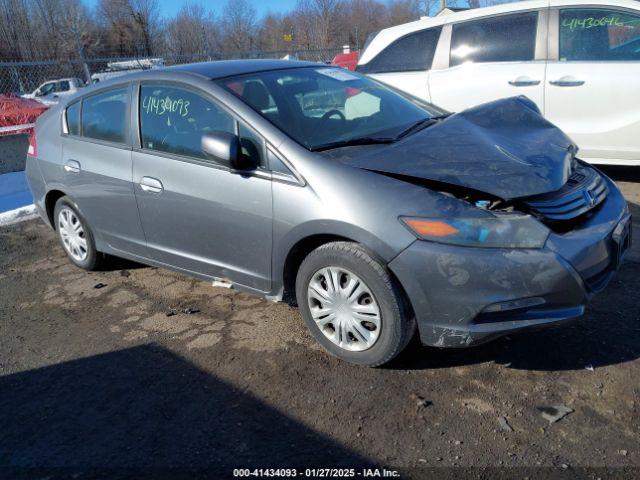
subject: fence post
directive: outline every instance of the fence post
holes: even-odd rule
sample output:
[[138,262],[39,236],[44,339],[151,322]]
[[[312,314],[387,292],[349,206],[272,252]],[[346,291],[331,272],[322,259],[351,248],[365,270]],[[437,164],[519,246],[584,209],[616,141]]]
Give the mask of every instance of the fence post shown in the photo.
[[21,93],[25,91],[24,86],[22,83],[20,76],[17,71],[15,66],[11,66],[10,68],[11,74],[14,79],[14,81],[17,85]]
[[91,84],[91,73],[87,62],[83,59],[82,62],[84,73],[86,78],[86,82],[88,85]]

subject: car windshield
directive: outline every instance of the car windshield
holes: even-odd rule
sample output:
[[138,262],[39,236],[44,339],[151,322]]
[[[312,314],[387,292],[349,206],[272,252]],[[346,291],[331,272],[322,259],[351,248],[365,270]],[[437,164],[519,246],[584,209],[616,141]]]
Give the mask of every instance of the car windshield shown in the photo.
[[292,138],[310,150],[318,150],[352,144],[378,143],[394,141],[414,125],[421,124],[442,112],[412,101],[395,91],[359,74],[338,68],[317,66],[312,67],[260,72],[221,79],[217,82],[238,97]]

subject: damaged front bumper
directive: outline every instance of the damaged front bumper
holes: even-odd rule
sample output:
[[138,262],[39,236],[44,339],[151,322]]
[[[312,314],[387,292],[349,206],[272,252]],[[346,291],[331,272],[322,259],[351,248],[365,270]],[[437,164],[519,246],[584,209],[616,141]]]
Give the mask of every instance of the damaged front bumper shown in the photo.
[[389,265],[407,293],[416,316],[421,340],[424,344],[442,347],[465,347],[484,342],[515,331],[561,324],[582,315],[591,295],[603,289],[619,265],[630,244],[630,229],[631,219],[624,198],[613,182],[606,178],[610,191],[608,197],[579,228],[562,234],[552,232],[543,250],[472,248],[454,246],[422,241],[416,241],[393,260]]

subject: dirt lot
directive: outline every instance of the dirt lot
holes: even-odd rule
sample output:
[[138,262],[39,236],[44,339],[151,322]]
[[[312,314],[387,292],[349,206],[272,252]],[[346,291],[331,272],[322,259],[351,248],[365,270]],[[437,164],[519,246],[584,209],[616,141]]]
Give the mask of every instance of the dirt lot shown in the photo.
[[[38,220],[0,229],[0,476],[33,477],[115,478],[133,473],[158,479],[170,470],[174,475],[231,477],[233,467],[350,467],[371,466],[399,468],[404,477],[422,478],[428,472],[460,477],[452,466],[474,467],[469,475],[496,474],[495,466],[532,467],[530,474],[516,468],[506,471],[521,478],[555,474],[611,478],[601,467],[615,467],[617,475],[640,476],[640,170],[607,170],[619,182],[636,217],[634,250],[606,291],[595,298],[584,319],[567,327],[508,337],[474,349],[446,351],[414,345],[386,369],[368,369],[351,366],[329,357],[316,347],[295,309],[162,270],[123,263],[103,272],[86,273],[69,264],[53,233]],[[554,424],[544,419],[537,406],[566,406],[574,411]]]

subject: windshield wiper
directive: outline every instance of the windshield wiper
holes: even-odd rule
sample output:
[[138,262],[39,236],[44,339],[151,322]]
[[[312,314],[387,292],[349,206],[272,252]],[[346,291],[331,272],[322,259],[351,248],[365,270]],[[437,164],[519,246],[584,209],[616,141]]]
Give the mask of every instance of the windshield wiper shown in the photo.
[[310,150],[313,151],[320,151],[350,146],[366,145],[379,144],[385,144],[394,142],[396,140],[394,138],[386,137],[358,137],[356,138],[332,142],[311,147]]
[[441,120],[447,117],[449,115],[440,115],[426,118],[416,122],[403,131],[395,137],[395,141],[418,131],[431,126],[437,123]]

